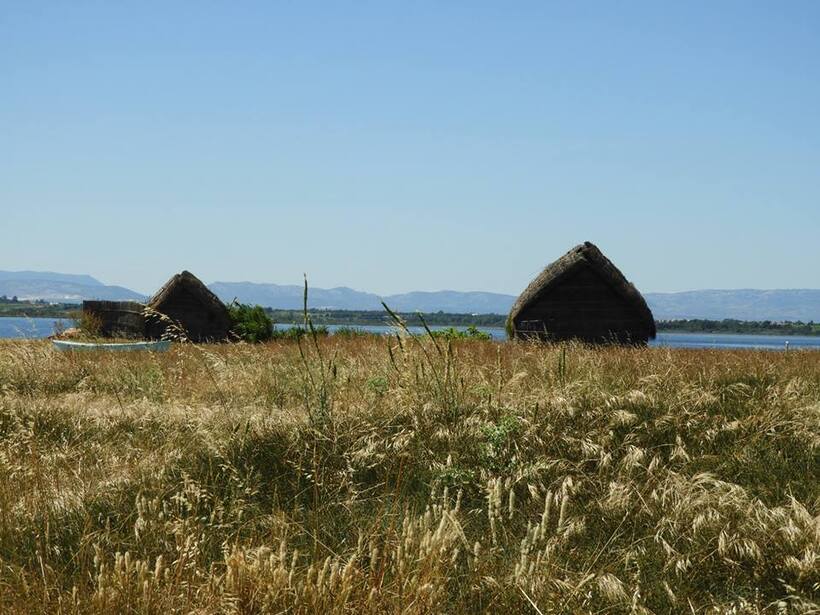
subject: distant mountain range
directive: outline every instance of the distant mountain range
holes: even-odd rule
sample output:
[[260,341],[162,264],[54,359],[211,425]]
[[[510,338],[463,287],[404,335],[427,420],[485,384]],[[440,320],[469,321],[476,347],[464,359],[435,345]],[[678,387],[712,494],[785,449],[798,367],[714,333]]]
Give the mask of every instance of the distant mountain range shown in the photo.
[[145,296],[124,287],[105,285],[89,275],[80,275],[49,272],[21,271],[16,272],[0,271],[0,294],[9,297],[17,297],[21,300],[32,300],[41,299],[51,302],[79,302],[85,299],[122,300],[144,300]]
[[[393,310],[404,312],[416,311],[429,312],[442,311],[452,313],[506,313],[511,307],[514,297],[502,294],[483,292],[466,292],[450,291],[424,292],[418,291],[381,297],[375,294],[344,287],[325,289],[310,287],[307,302],[312,309],[365,310],[382,310],[382,299]],[[225,302],[235,299],[243,303],[248,303],[283,309],[302,309],[304,286],[292,285],[262,284],[246,282],[215,282],[208,287]]]
[[754,321],[809,321],[820,322],[820,289],[759,290],[749,289],[738,290],[702,290],[671,293],[648,293],[644,295],[656,320],[691,319],[704,319],[719,320],[729,318]]
[[[709,319],[770,320],[774,321],[795,320],[820,322],[820,289],[766,290],[701,290],[672,293],[644,293],[645,297],[657,320],[684,319]],[[310,287],[309,292],[309,307],[316,309],[364,310],[381,310],[383,299],[392,310],[403,312],[495,313],[503,314],[509,311],[515,299],[512,295],[484,292],[439,291],[435,292],[412,292],[381,297],[375,294],[342,287],[327,289]],[[42,299],[55,302],[76,302],[92,298],[112,300],[144,300],[146,296],[123,287],[105,285],[91,276],[43,272],[0,272],[0,295],[22,299]],[[225,302],[232,300],[282,309],[301,309],[303,301],[303,287],[299,285],[284,285],[244,282],[215,282],[208,286]]]
[[[774,321],[795,320],[820,322],[820,289],[772,290],[745,290],[703,290],[672,293],[645,293],[644,296],[656,320],[691,319],[707,319],[770,320]],[[517,297],[511,295],[483,292],[440,291],[436,292],[412,292],[382,297],[344,287],[329,289],[309,288],[309,306],[316,309],[381,310],[381,298],[393,310],[404,312],[492,313],[506,314]],[[209,286],[222,300],[256,304],[284,309],[301,309],[303,302],[303,287],[297,285],[287,286],[241,282],[216,282]]]

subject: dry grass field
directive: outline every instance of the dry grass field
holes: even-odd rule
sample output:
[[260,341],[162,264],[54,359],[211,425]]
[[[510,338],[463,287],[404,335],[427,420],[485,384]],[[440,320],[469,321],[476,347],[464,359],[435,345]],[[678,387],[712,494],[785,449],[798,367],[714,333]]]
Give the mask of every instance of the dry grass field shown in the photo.
[[568,346],[331,337],[256,345],[178,346],[166,354],[59,354],[45,342],[0,342],[0,613],[476,613],[817,613],[820,606],[820,353],[646,349],[592,349]]

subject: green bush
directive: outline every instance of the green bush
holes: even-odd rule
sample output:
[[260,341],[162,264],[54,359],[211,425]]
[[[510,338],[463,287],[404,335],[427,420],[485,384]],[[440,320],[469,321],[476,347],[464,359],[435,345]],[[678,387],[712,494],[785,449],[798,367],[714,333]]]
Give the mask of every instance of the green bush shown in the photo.
[[491,340],[492,338],[490,334],[478,330],[475,326],[471,325],[465,330],[460,330],[450,327],[445,329],[433,330],[431,333],[433,337],[446,339],[459,340],[467,339],[472,340]]
[[251,343],[269,341],[273,336],[273,323],[262,307],[258,305],[254,306],[234,302],[228,306],[228,311],[232,322],[231,329],[238,338]]

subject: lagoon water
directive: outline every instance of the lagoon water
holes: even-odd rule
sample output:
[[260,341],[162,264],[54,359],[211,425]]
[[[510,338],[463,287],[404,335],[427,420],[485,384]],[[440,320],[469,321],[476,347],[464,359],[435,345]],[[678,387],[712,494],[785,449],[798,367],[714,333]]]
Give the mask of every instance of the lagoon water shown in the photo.
[[[656,340],[650,342],[650,346],[681,348],[717,348],[784,350],[788,341],[788,349],[811,349],[820,350],[820,337],[795,336],[754,335],[688,333],[659,333]],[[71,322],[64,319],[0,317],[0,338],[33,339],[43,338],[53,334],[55,323],[61,322],[66,326],[71,326]],[[388,334],[396,331],[390,326],[354,326],[353,328],[375,333]],[[506,340],[506,333],[502,328],[478,327],[479,330],[487,333],[497,340]],[[423,327],[408,327],[412,333],[424,333]],[[331,333],[344,325],[331,325],[327,327]],[[294,325],[277,325],[277,328],[286,329]],[[448,327],[430,327],[435,330]]]
[[[662,346],[672,348],[743,348],[769,350],[784,350],[787,342],[790,349],[802,348],[820,350],[820,337],[810,337],[794,335],[737,335],[721,333],[659,333],[657,339],[649,343],[650,346]],[[0,318],[0,338],[37,339],[49,336],[54,332],[55,323],[61,322],[66,327],[71,326],[71,321],[57,318]],[[374,333],[389,334],[395,331],[391,326],[354,326],[353,328]],[[491,335],[494,340],[506,340],[506,334],[503,329],[496,327],[478,327],[479,331],[483,331]],[[424,333],[423,327],[409,327],[412,333]],[[331,333],[345,325],[331,325],[327,327]],[[287,329],[293,326],[279,324],[278,328]],[[448,327],[430,327],[434,329],[443,329]]]
[[658,333],[657,338],[650,342],[650,346],[681,348],[750,349],[785,350],[787,343],[789,349],[809,349],[820,350],[820,337],[799,336],[760,335],[696,333]]
[[0,317],[0,338],[36,339],[46,337],[54,333],[55,323],[62,322],[67,327],[73,326],[72,321],[65,319],[43,318],[8,317]]

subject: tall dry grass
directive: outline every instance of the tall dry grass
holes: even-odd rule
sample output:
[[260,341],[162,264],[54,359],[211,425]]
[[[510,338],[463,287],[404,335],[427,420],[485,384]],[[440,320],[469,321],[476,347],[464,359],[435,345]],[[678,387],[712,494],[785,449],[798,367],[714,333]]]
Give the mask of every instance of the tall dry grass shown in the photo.
[[58,354],[41,342],[0,342],[0,613],[252,613],[259,612],[452,613],[493,612],[572,613],[818,613],[820,534],[820,353],[557,347],[517,344],[333,337],[263,345],[181,346],[164,355]]

